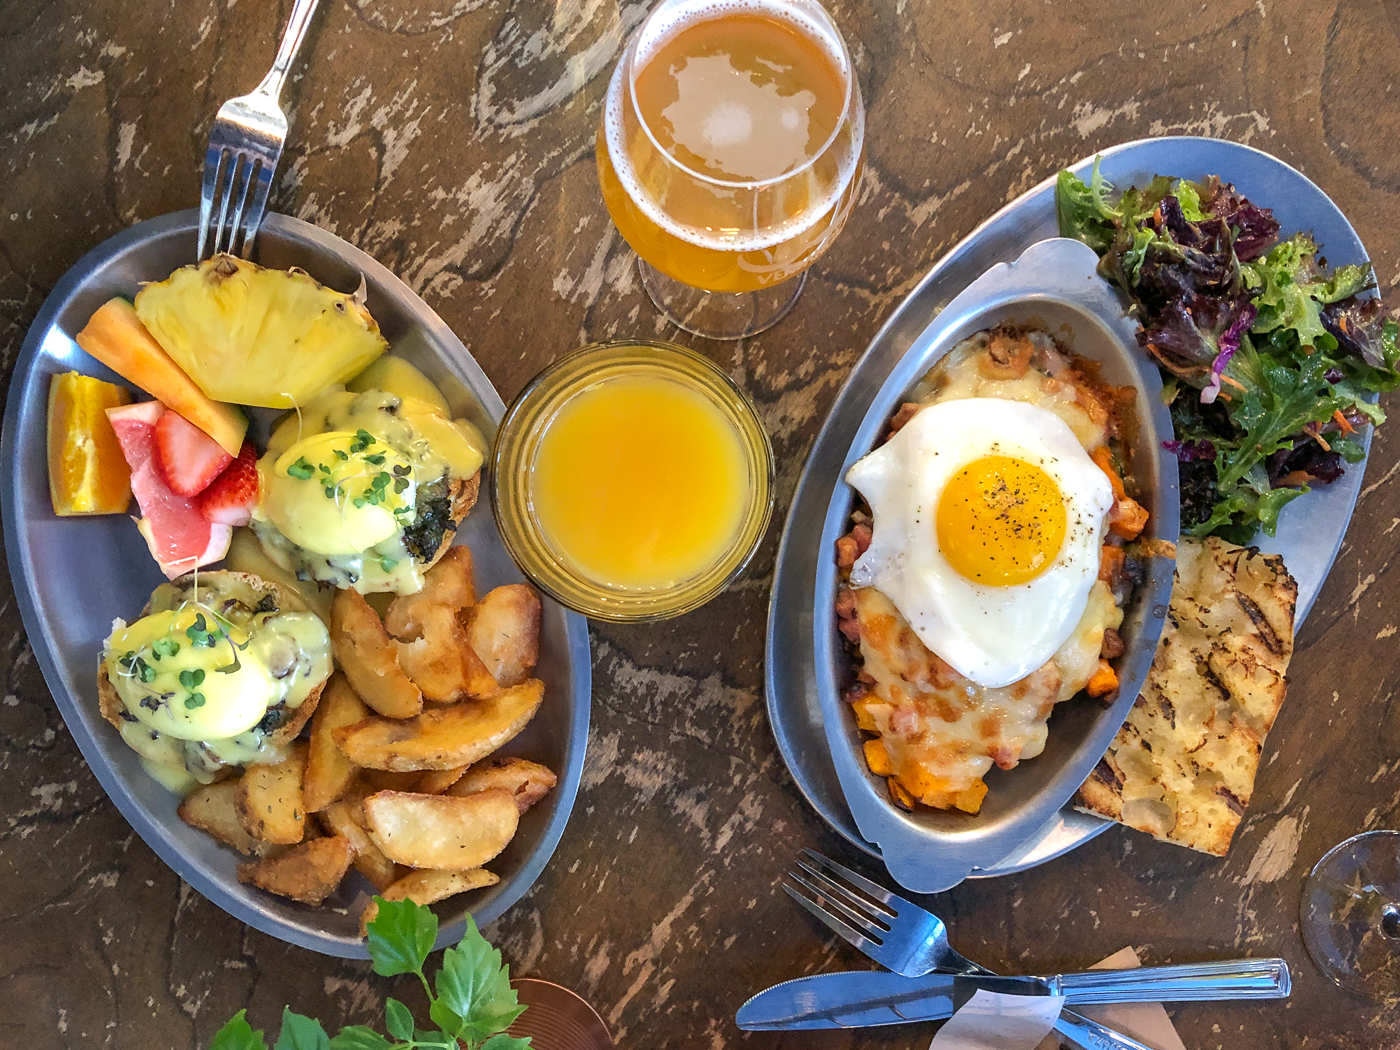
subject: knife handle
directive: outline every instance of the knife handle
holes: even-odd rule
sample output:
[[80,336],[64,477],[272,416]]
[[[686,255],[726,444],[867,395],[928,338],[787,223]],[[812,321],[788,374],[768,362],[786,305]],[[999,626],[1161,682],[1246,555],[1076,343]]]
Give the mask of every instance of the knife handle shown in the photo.
[[1083,1050],[1153,1050],[1144,1044],[1126,1034],[1110,1028],[1093,1019],[1066,1008],[1057,1020],[1054,1029],[1055,1033]]
[[1118,1002],[1173,1002],[1239,999],[1261,999],[1284,998],[1290,994],[1291,980],[1286,960],[1275,959],[1252,959],[1119,970],[1097,970],[1046,978],[1055,989],[1065,995],[1067,1004]]

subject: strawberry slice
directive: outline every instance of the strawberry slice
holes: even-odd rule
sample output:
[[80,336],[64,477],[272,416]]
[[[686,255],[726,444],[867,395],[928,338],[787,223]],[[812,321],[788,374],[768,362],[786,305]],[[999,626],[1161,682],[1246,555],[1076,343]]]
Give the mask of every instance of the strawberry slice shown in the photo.
[[232,533],[230,526],[208,522],[190,499],[174,493],[167,485],[156,466],[157,452],[156,432],[161,420],[174,414],[156,400],[108,410],[108,415],[131,470],[132,491],[144,516],[136,523],[160,569],[171,579],[200,566],[220,560],[227,552]]
[[233,526],[247,525],[258,499],[259,485],[256,450],[251,443],[245,441],[237,458],[195,498],[195,502],[203,517],[212,523]]
[[176,412],[168,410],[155,425],[156,464],[163,479],[172,491],[181,496],[193,496],[201,492],[234,460],[216,441]]

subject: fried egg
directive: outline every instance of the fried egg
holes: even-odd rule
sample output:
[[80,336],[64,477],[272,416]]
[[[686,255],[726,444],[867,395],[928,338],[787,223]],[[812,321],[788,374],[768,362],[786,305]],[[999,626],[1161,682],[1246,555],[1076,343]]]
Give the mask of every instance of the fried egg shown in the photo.
[[920,410],[888,442],[851,466],[845,479],[865,497],[873,514],[873,540],[850,574],[853,587],[873,586],[890,598],[925,645],[962,675],[982,686],[996,688],[1017,682],[1048,661],[1075,631],[1097,576],[1106,517],[1115,500],[1110,482],[1060,416],[1034,405],[995,398],[967,398],[936,403]]

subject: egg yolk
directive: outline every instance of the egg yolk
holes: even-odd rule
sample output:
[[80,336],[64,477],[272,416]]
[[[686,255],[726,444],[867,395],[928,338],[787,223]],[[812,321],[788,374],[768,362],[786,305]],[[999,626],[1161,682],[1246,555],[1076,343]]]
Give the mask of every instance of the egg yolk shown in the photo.
[[1067,517],[1064,500],[1053,478],[1036,464],[1001,455],[984,457],[967,464],[950,479],[939,501],[936,517],[937,538],[941,552],[956,571],[973,582],[993,586],[1011,586],[1031,581],[1054,562],[1064,541]]

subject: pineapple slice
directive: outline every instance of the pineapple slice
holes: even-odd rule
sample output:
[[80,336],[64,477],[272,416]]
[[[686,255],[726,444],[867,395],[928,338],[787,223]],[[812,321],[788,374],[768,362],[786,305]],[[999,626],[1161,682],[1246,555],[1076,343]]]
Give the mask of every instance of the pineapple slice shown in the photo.
[[165,281],[146,285],[135,299],[135,311],[148,331],[209,397],[219,401],[273,408],[292,408],[308,403],[331,385],[349,380],[384,352],[388,345],[370,314],[355,297],[326,288],[302,270],[271,270],[225,254],[176,271]]

